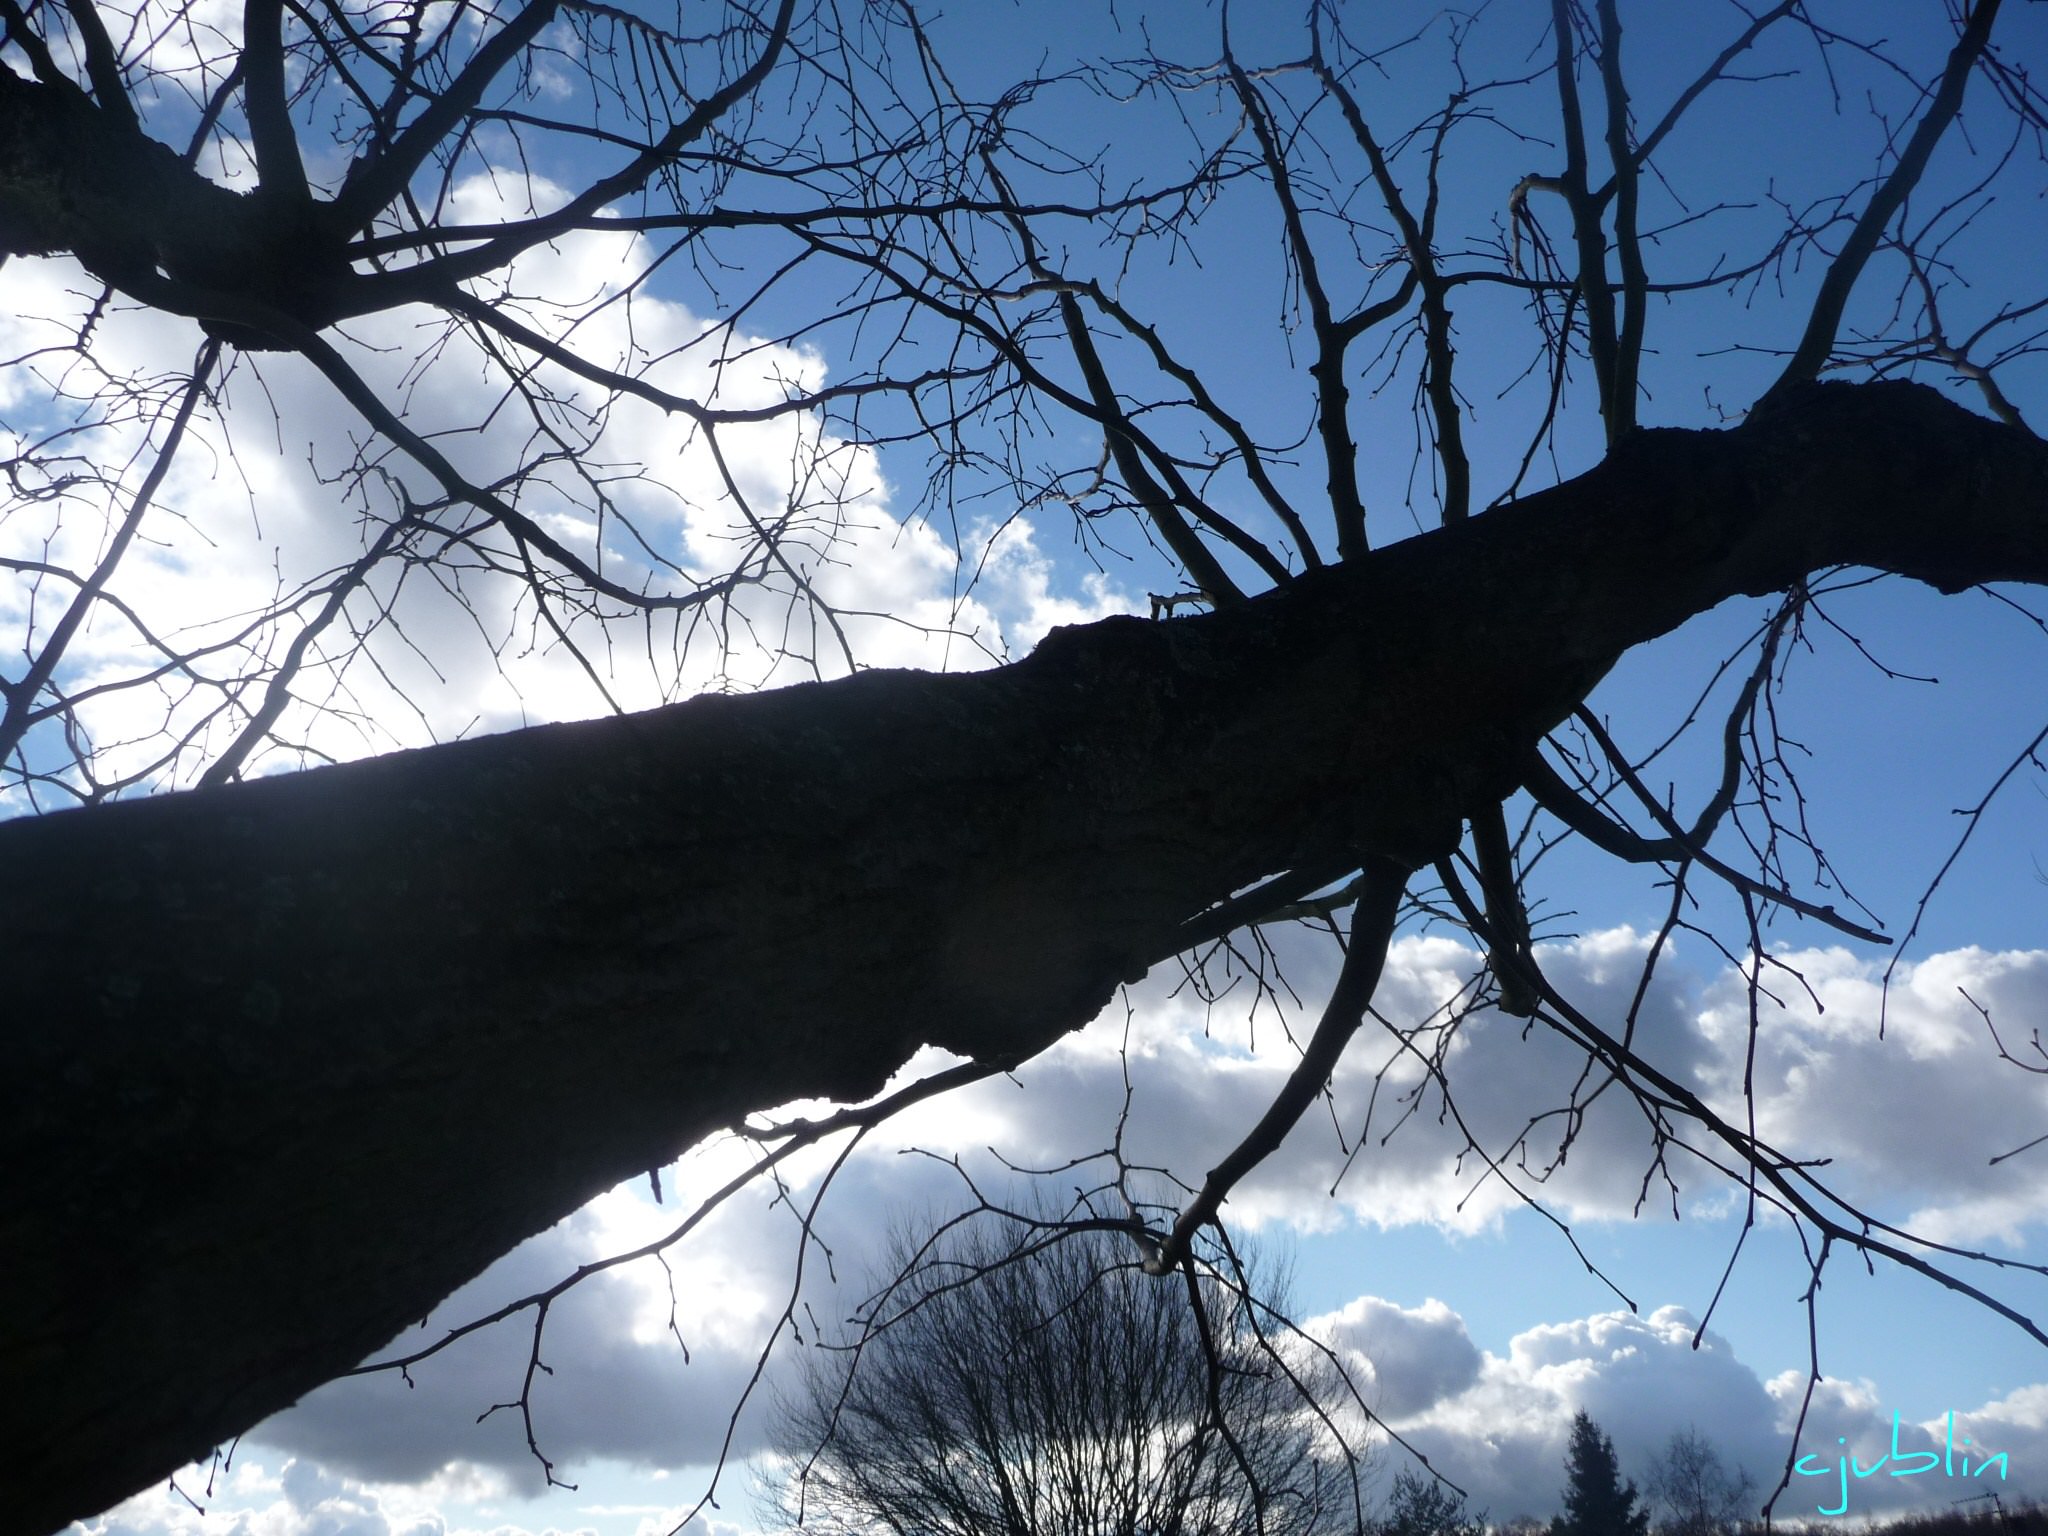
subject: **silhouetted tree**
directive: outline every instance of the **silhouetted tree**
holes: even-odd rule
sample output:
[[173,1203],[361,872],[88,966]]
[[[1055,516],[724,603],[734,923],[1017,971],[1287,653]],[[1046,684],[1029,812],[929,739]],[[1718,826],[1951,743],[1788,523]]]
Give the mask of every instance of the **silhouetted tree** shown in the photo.
[[1727,1469],[1714,1446],[1694,1427],[1674,1431],[1652,1465],[1647,1484],[1648,1493],[1665,1511],[1656,1528],[1667,1536],[1723,1536],[1757,1513],[1754,1507],[1755,1483],[1745,1468]]
[[[855,1342],[823,1358],[812,1355],[802,1394],[784,1406],[781,1438],[792,1454],[778,1497],[781,1516],[825,1533],[918,1532],[925,1536],[1185,1536],[1330,1536],[1362,1530],[1355,1463],[1337,1454],[1299,1374],[1268,1341],[1245,1297],[1211,1277],[1165,1284],[1144,1273],[1128,1236],[1104,1229],[1061,1233],[1053,1222],[1000,1221],[952,1228],[921,1244],[900,1243]],[[1429,1531],[1413,1536],[1470,1536],[1466,1531]]]
[[1563,1498],[1564,1512],[1551,1521],[1550,1536],[1648,1536],[1648,1512],[1639,1506],[1635,1483],[1622,1480],[1612,1440],[1581,1408],[1573,1418],[1566,1460],[1567,1481]]
[[1446,1486],[1438,1479],[1411,1468],[1402,1468],[1396,1475],[1388,1499],[1387,1510],[1375,1527],[1376,1536],[1483,1536],[1488,1529],[1484,1514],[1474,1515],[1467,1511],[1465,1496]]

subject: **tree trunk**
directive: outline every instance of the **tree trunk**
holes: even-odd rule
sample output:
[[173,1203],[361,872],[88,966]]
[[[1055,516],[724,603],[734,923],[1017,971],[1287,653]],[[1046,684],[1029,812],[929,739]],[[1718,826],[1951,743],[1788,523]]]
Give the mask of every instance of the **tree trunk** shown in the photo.
[[1828,564],[1879,565],[1953,589],[1989,579],[2048,581],[2048,446],[1905,385],[1809,389],[1733,432],[1641,432],[1580,480],[1223,612],[1164,623],[1122,618],[1056,633],[1020,664],[960,677],[890,672],[466,742],[227,788],[0,825],[0,1160],[0,1437],[11,1467],[0,1529],[40,1533],[114,1503],[362,1359],[527,1235],[747,1113],[801,1097],[864,1097],[926,1041],[984,1060],[1020,1061],[1091,1018],[1118,985],[1179,948],[1183,924],[1263,875],[1386,854],[1418,866],[1451,846],[1462,815],[1513,790],[1521,758],[1626,650],[1737,593],[1768,593]]

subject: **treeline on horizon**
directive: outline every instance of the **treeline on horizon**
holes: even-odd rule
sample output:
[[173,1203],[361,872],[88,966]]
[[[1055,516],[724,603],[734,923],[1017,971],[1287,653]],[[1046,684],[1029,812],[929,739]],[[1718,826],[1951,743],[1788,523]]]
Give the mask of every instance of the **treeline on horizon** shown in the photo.
[[[1860,1523],[1855,1515],[1831,1518],[1810,1517],[1794,1521],[1774,1520],[1771,1532],[1803,1536],[1827,1536],[1853,1526],[1861,1536],[2048,1536],[2048,1508],[2032,1499],[2007,1500],[1995,1505],[1980,1497],[1971,1499],[1973,1508],[1910,1512],[1888,1520],[1875,1518]],[[1744,1523],[1737,1536],[1764,1536],[1762,1521]]]
[[[1885,1518],[1852,1514],[1838,1517],[1773,1518],[1767,1536],[1886,1536],[2048,1536],[2048,1507],[2032,1499],[2007,1500],[1998,1507],[1973,1499],[1974,1508],[1934,1512],[1918,1511]],[[1487,1526],[1490,1536],[1548,1536],[1550,1522],[1528,1517]],[[1766,1536],[1766,1528],[1761,1519],[1741,1522],[1728,1528],[1724,1536]],[[1650,1528],[1654,1536],[1667,1536],[1677,1528],[1654,1520]]]

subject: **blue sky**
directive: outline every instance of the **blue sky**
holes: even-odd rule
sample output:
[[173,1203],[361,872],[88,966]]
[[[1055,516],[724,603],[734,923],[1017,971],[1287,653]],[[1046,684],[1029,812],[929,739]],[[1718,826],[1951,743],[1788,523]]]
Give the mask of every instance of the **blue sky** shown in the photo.
[[[1631,1316],[1548,1223],[1455,1164],[1425,1114],[1328,1192],[1387,1046],[1362,1035],[1322,1111],[1232,1200],[1229,1215],[1292,1260],[1296,1307],[1371,1372],[1408,1433],[1497,1516],[1549,1512],[1571,1409],[1584,1404],[1614,1433],[1631,1474],[1670,1431],[1695,1424],[1770,1486],[1807,1367],[1806,1269],[1780,1223],[1753,1233],[1699,1351],[1690,1343],[1738,1229],[1725,1182],[1680,1161],[1682,1216],[1629,1217],[1645,1147],[1624,1116],[1596,1116],[1583,1146],[1540,1195],[1639,1310]],[[734,1395],[773,1325],[794,1244],[787,1219],[754,1200],[718,1217],[675,1258],[689,1365],[659,1325],[667,1288],[652,1265],[598,1285],[557,1319],[540,1419],[574,1492],[545,1492],[505,1415],[477,1425],[524,1359],[519,1328],[419,1370],[411,1391],[389,1379],[334,1385],[244,1440],[205,1525],[172,1493],[148,1493],[88,1528],[105,1535],[230,1528],[261,1536],[424,1536],[427,1531],[657,1531],[697,1499]],[[1828,1003],[1771,1017],[1762,1110],[1887,1218],[1928,1218],[1965,1245],[2048,1263],[2045,1147],[1990,1168],[1985,1159],[2048,1129],[2048,1081],[2002,1068],[1957,987],[1986,1002],[2015,1046],[2048,1014],[2048,779],[2017,774],[1932,903],[1891,992],[1886,1044],[1875,1044],[1880,957],[1796,924],[1766,931]],[[1798,754],[1815,829],[1848,887],[1900,934],[1976,799],[2047,719],[2048,636],[1984,594],[1948,600],[1894,583],[1826,596],[1824,610],[1888,667],[1940,683],[1889,680],[1841,633],[1817,623],[1776,701]],[[1170,578],[1125,534],[1128,561],[1086,559],[1061,508],[1040,505],[995,536],[999,502],[968,505],[962,547],[912,513],[926,467],[913,450],[872,451],[800,422],[741,437],[740,478],[771,495],[797,449],[828,457],[865,489],[865,515],[824,580],[842,606],[912,616],[928,628],[849,621],[865,665],[956,666],[1027,650],[1051,625],[1143,608]],[[1837,1434],[1873,1456],[1901,1415],[1908,1446],[1953,1411],[2010,1458],[2011,1490],[2048,1495],[2048,1356],[2011,1326],[1930,1283],[1834,1260],[1818,1323],[1825,1381],[1803,1444],[1832,1464]],[[286,360],[259,359],[236,377],[224,413],[236,458],[193,456],[169,487],[185,522],[137,558],[137,587],[181,622],[274,590],[280,559],[309,572],[346,557],[354,537],[318,473],[344,451],[327,387]],[[1900,81],[1856,52],[1837,51],[1838,108],[1811,49],[1786,48],[1710,102],[1664,157],[1674,188],[1740,205],[1671,232],[1653,253],[1663,272],[1698,273],[1794,207],[1866,175],[1878,135],[1864,97],[1897,114]],[[897,1147],[1042,1165],[1105,1145],[1122,1085],[1115,1016],[1016,1075],[910,1117],[846,1171],[826,1212],[848,1276],[890,1223],[960,1196],[951,1175]],[[337,689],[371,726],[317,739],[338,755],[600,709],[574,665],[543,645],[476,646],[474,632],[516,633],[517,605],[486,598],[482,625],[415,591],[381,674],[336,666]],[[1281,326],[1274,230],[1249,191],[1234,216],[1204,224],[1198,262],[1146,257],[1122,290],[1179,350],[1272,431],[1303,418],[1303,369]],[[1206,1011],[1158,975],[1130,995],[1136,1138],[1190,1180],[1246,1128],[1287,1066],[1268,1014],[1254,1054],[1231,1003]],[[1733,298],[1716,290],[1653,308],[1647,423],[1703,427],[1742,407],[1772,374],[1768,357],[1729,348],[1783,344],[1818,273],[1810,259]],[[1543,866],[1548,963],[1569,994],[1616,1006],[1665,905],[1652,880],[1567,848]],[[1506,485],[1542,404],[1519,298],[1474,286],[1458,291],[1460,359],[1481,504]],[[732,1147],[711,1147],[667,1173],[668,1205],[627,1187],[522,1248],[436,1314],[437,1327],[640,1239],[731,1164]],[[1136,51],[1134,18],[1093,5],[970,5],[937,32],[966,91],[1063,56]],[[1769,605],[1743,600],[1624,660],[1592,700],[1630,746],[1658,741]],[[1503,93],[1498,119],[1461,128],[1446,189],[1447,245],[1473,250],[1519,176],[1554,164],[1541,94]],[[1706,943],[1685,935],[1647,1016],[1664,1032],[1651,1047],[1725,1087],[1738,1056],[1739,989]],[[1382,538],[1431,520],[1429,462],[1418,458],[1410,371],[1367,370],[1358,415],[1362,476]],[[715,559],[725,527],[700,454],[670,422],[622,410],[613,436],[697,501],[683,514],[657,484],[628,493],[688,558]],[[1500,1019],[1475,1021],[1459,1080],[1496,1133],[1569,1063]],[[1639,100],[1658,104],[1740,21],[1732,5],[1630,11]],[[1957,310],[2019,297],[2048,235],[2039,195],[1991,205],[1961,247],[1975,264]],[[1044,92],[1050,120],[1136,169],[1189,153],[1169,121],[1068,84]],[[744,641],[658,676],[621,645],[609,686],[632,706],[694,688],[791,682],[806,670]],[[1452,935],[1406,929],[1380,1006],[1416,1018],[1478,962]],[[1451,78],[1439,21],[1362,90],[1377,118],[1402,126],[1432,111]],[[1543,7],[1496,5],[1465,55],[1474,79],[1534,69]],[[615,236],[536,253],[521,276],[585,293],[615,282],[636,254]],[[10,263],[9,355],[37,339],[32,316],[78,307],[62,264]],[[665,273],[635,313],[643,342],[694,336],[713,302],[679,270]],[[1851,7],[1925,76],[1946,43],[1925,4]],[[140,368],[190,358],[189,333],[133,314],[110,319],[104,344]],[[1532,487],[1598,458],[1589,397],[1575,391]],[[415,408],[440,421],[476,420],[493,398],[455,355]],[[831,331],[808,352],[765,347],[727,399],[785,372],[837,376]],[[355,327],[362,366],[396,390],[408,334],[401,320]],[[1287,58],[1293,6],[1238,7],[1240,46]],[[1859,1485],[1859,1510],[1973,1492],[1925,1478]],[[1275,940],[1309,1005],[1330,973],[1329,953],[1298,936]],[[1214,12],[1188,6],[1155,42],[1199,58],[1213,47]],[[2048,420],[2048,378],[2037,364],[2006,383],[2033,423]],[[2048,18],[2020,7],[2006,46],[2046,57]],[[757,1520],[738,1472],[710,1522],[748,1530]],[[2044,1314],[2048,1280],[2005,1278],[2000,1294]],[[78,662],[111,674],[133,657],[112,634]],[[1703,756],[1676,754],[1680,804],[1698,803]],[[1390,40],[1437,13],[1416,4],[1374,18]],[[515,440],[497,424],[463,444],[479,463]],[[763,309],[759,325],[820,298],[798,284]],[[1974,164],[1958,147],[1937,169],[1951,180]],[[740,1451],[764,1445],[758,1420],[741,1421]],[[1312,464],[1283,477],[1308,502]],[[502,194],[465,186],[481,214]]]

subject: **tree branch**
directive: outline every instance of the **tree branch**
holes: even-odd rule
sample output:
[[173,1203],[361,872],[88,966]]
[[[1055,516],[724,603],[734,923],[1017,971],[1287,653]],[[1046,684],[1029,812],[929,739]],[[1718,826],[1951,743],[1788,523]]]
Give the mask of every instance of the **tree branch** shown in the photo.
[[[1449,289],[1432,249],[1431,236],[1410,210],[1355,97],[1328,66],[1318,61],[1315,67],[1319,80],[1335,99],[1354,139],[1365,154],[1383,203],[1400,232],[1408,258],[1408,280],[1399,298],[1404,304],[1408,286],[1420,287],[1426,359],[1422,382],[1429,404],[1439,460],[1444,472],[1442,515],[1444,522],[1462,521],[1470,511],[1470,467],[1462,436],[1462,414],[1452,380],[1455,355],[1447,297]],[[1432,181],[1435,174],[1435,155],[1432,151]]]
[[1614,236],[1622,280],[1621,319],[1616,339],[1609,425],[1610,438],[1633,429],[1636,421],[1636,394],[1646,316],[1647,276],[1642,258],[1638,212],[1638,158],[1630,142],[1628,93],[1621,63],[1622,26],[1615,0],[1599,0],[1597,13],[1601,39],[1600,72],[1606,108],[1606,142],[1613,173]]
[[212,386],[221,343],[209,339],[201,348],[188,383],[155,457],[93,572],[78,583],[78,589],[19,680],[8,687],[4,715],[0,715],[0,760],[12,755],[36,719],[37,698],[53,678],[78,631],[92,613],[128,549],[178,453],[193,412]]
[[243,11],[243,95],[251,143],[263,192],[286,206],[298,208],[310,205],[311,196],[290,113],[285,74],[282,29],[284,0],[245,0]]
[[1307,303],[1317,353],[1310,369],[1318,393],[1315,419],[1323,450],[1326,488],[1337,530],[1337,553],[1340,561],[1357,559],[1369,549],[1366,512],[1357,479],[1357,447],[1350,428],[1350,388],[1345,374],[1349,334],[1334,320],[1293,185],[1287,157],[1264,99],[1234,57],[1225,52],[1229,76],[1257,140],[1282,213],[1288,251]]
[[432,98],[417,118],[388,143],[380,142],[371,157],[356,161],[333,205],[336,224],[350,233],[365,230],[380,211],[399,197],[439,143],[470,115],[491,83],[556,16],[560,0],[531,0],[478,49],[456,78]]
[[119,58],[93,0],[67,0],[67,6],[84,51],[87,72],[96,102],[109,118],[126,131],[140,133],[140,125],[122,77]]
[[1195,1235],[1213,1220],[1229,1193],[1245,1175],[1278,1148],[1312,1102],[1323,1093],[1344,1049],[1359,1026],[1380,979],[1411,870],[1384,859],[1367,860],[1342,967],[1320,1019],[1299,1062],[1257,1123],[1208,1175],[1200,1191],[1182,1213],[1157,1254],[1144,1260],[1147,1271],[1162,1275],[1185,1265]]
[[1606,269],[1607,245],[1601,222],[1601,206],[1592,196],[1588,183],[1588,158],[1582,108],[1576,78],[1577,47],[1571,0],[1551,0],[1558,96],[1566,149],[1566,166],[1563,175],[1550,184],[1565,197],[1572,221],[1578,260],[1577,280],[1586,316],[1588,344],[1609,442],[1617,442],[1615,385],[1618,338],[1612,288]]
[[1513,790],[1531,752],[1624,652],[1737,594],[1780,591],[1817,567],[1863,563],[1957,590],[1985,581],[2048,581],[2048,444],[1903,383],[1796,390],[1731,432],[1639,431],[1586,476],[1216,612],[1159,623],[1130,617],[1054,633],[1022,663],[955,677],[893,672],[460,743],[251,783],[0,824],[0,963],[10,1002],[0,1021],[0,1161],[63,1174],[0,1183],[0,1249],[49,1259],[0,1270],[0,1441],[37,1474],[9,1513],[38,1530],[93,1513],[357,1363],[526,1235],[755,1109],[803,1097],[863,1099],[924,1042],[986,1064],[1013,1065],[1082,1023],[1212,909],[1284,870],[1417,866],[1448,854],[1464,817]]
[[1823,278],[1802,337],[1781,375],[1764,397],[1767,401],[1795,386],[1816,379],[1831,356],[1842,316],[1857,280],[1895,214],[1921,178],[1937,143],[1960,112],[1969,76],[1987,47],[2002,0],[1978,0],[1950,57],[1931,103],[1896,165],[1875,194]]

